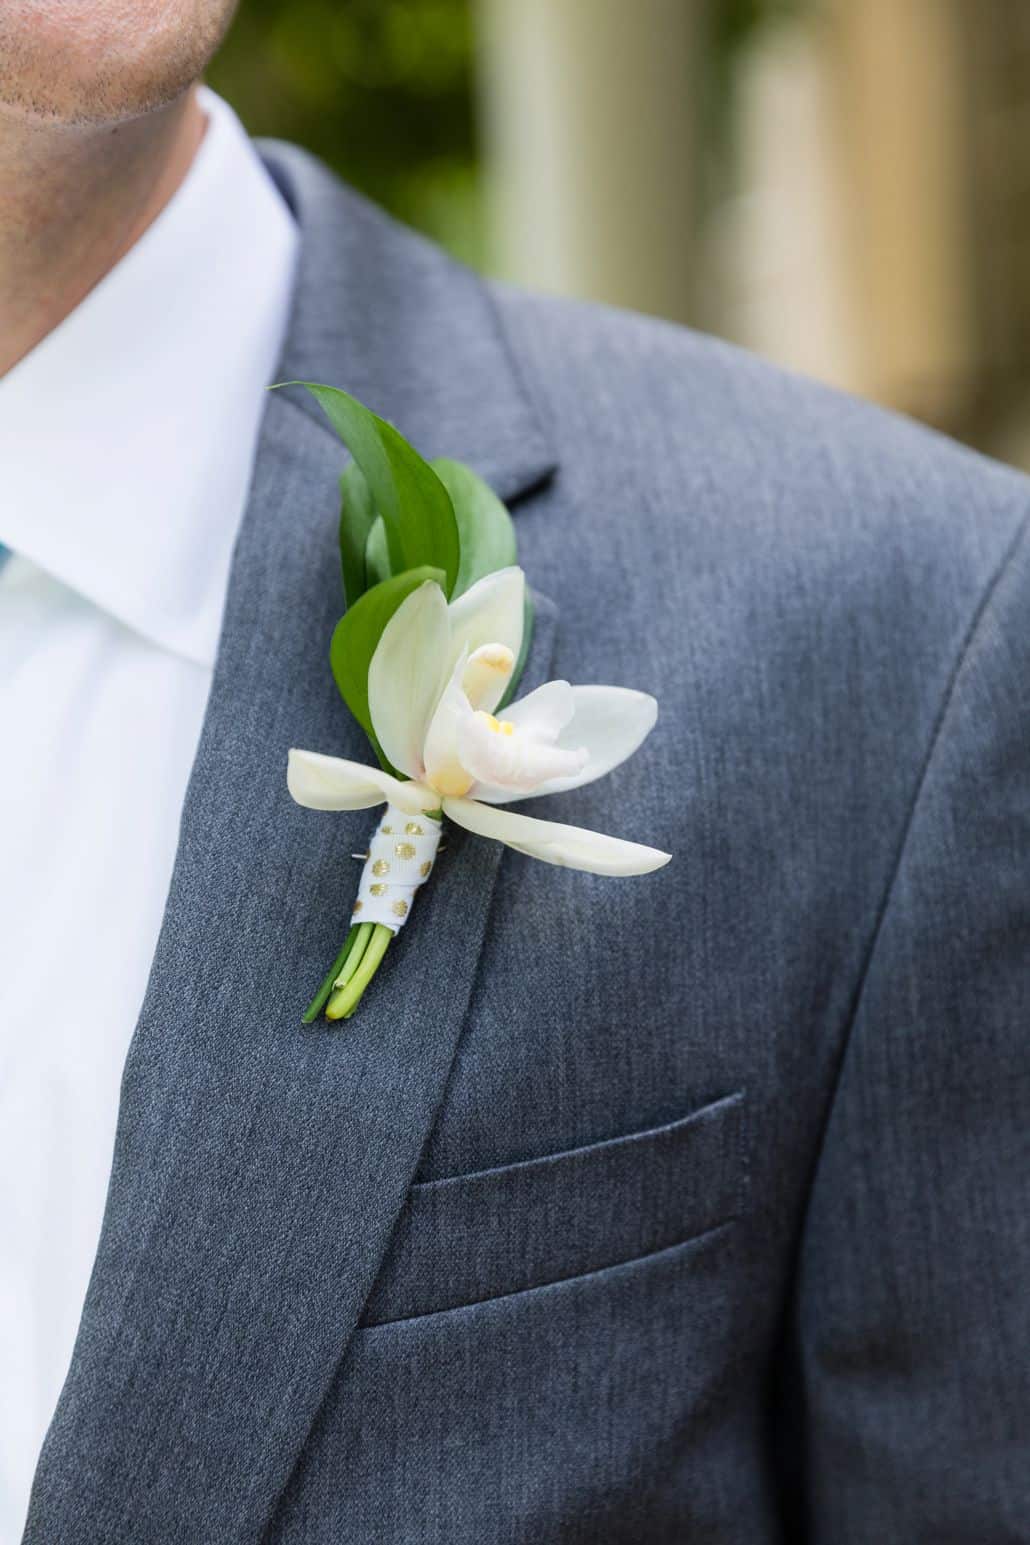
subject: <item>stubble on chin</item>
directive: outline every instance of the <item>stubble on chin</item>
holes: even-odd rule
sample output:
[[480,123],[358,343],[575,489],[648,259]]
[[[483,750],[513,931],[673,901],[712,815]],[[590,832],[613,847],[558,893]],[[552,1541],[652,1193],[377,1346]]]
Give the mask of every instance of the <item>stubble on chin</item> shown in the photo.
[[228,29],[238,0],[0,0],[0,117],[73,127],[112,125],[161,109],[179,97],[200,77]]

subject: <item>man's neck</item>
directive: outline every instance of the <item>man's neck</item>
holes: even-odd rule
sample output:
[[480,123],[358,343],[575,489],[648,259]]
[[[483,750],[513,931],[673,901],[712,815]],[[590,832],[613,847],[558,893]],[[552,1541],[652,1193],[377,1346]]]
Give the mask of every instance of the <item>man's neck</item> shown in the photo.
[[66,317],[142,235],[183,181],[203,136],[205,121],[195,88],[170,105],[138,119],[116,125],[71,125],[19,118],[0,109],[0,377],[9,370]]

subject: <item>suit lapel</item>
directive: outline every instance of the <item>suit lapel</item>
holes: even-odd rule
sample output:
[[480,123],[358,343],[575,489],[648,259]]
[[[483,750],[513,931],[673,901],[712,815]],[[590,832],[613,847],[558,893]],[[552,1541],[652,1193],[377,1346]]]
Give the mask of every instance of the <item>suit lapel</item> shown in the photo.
[[[106,1218],[71,1368],[37,1471],[26,1541],[83,1545],[115,1540],[253,1542],[260,1537],[357,1321],[432,1125],[469,1006],[501,850],[452,830],[447,855],[356,1018],[342,1031],[300,1027],[300,1015],[343,931],[358,868],[350,859],[372,817],[319,815],[294,807],[285,790],[285,755],[294,744],[367,760],[367,744],[340,704],[327,669],[327,641],[339,610],[335,539],[341,447],[305,406],[278,393],[269,398],[247,513],[236,549],[217,672],[184,810],[179,852],[147,996],[127,1061]],[[336,184],[298,152],[275,147],[271,166],[302,223],[303,257],[283,371],[345,385],[395,420],[428,455],[445,451],[472,461],[512,500],[543,479],[553,465],[543,434],[512,373],[480,282]],[[546,675],[555,618],[541,606],[529,675]]]
[[[357,195],[334,182],[317,162],[290,145],[267,146],[266,163],[311,238],[303,246],[295,305],[283,362],[283,379],[316,379],[342,385],[399,427],[427,458],[444,454],[471,463],[507,501],[520,497],[548,476],[557,465],[551,442],[520,380],[489,293],[479,277]],[[296,398],[301,409],[320,419],[320,410],[306,394]]]

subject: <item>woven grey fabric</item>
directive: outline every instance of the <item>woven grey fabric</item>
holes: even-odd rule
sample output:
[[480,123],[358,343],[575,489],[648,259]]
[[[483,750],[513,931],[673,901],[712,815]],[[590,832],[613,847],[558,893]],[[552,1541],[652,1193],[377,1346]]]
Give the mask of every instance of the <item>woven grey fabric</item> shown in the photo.
[[301,1028],[298,1019],[344,928],[368,816],[315,815],[288,800],[284,762],[289,745],[367,757],[326,669],[340,592],[334,543],[342,449],[300,393],[270,397],[163,929],[126,1076],[106,1220],[75,1354],[35,1481],[28,1545],[540,1545],[569,1541],[984,1545],[1030,1539],[1030,1122],[1030,581],[1027,480],[900,421],[671,326],[486,285],[340,187],[300,151],[269,145],[266,158],[303,228],[303,259],[282,374],[344,385],[391,418],[423,451],[472,461],[514,505],[523,564],[542,604],[529,672],[652,690],[662,713],[645,751],[600,783],[526,808],[673,850],[660,875],[622,882],[546,867],[457,831],[373,989],[345,1029]]

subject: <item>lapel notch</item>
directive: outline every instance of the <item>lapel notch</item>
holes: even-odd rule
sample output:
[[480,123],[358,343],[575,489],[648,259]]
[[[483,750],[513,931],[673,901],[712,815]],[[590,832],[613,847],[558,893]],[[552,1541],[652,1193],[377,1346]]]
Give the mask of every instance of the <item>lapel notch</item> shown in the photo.
[[[296,213],[304,234],[295,304],[282,366],[284,379],[313,380],[341,386],[395,424],[428,460],[441,454],[470,463],[509,504],[542,484],[557,467],[557,457],[536,406],[524,387],[489,290],[480,277],[349,189],[341,188],[317,162],[295,147],[273,142],[264,147],[266,165]],[[321,409],[305,394],[297,394],[298,405],[321,422]]]

